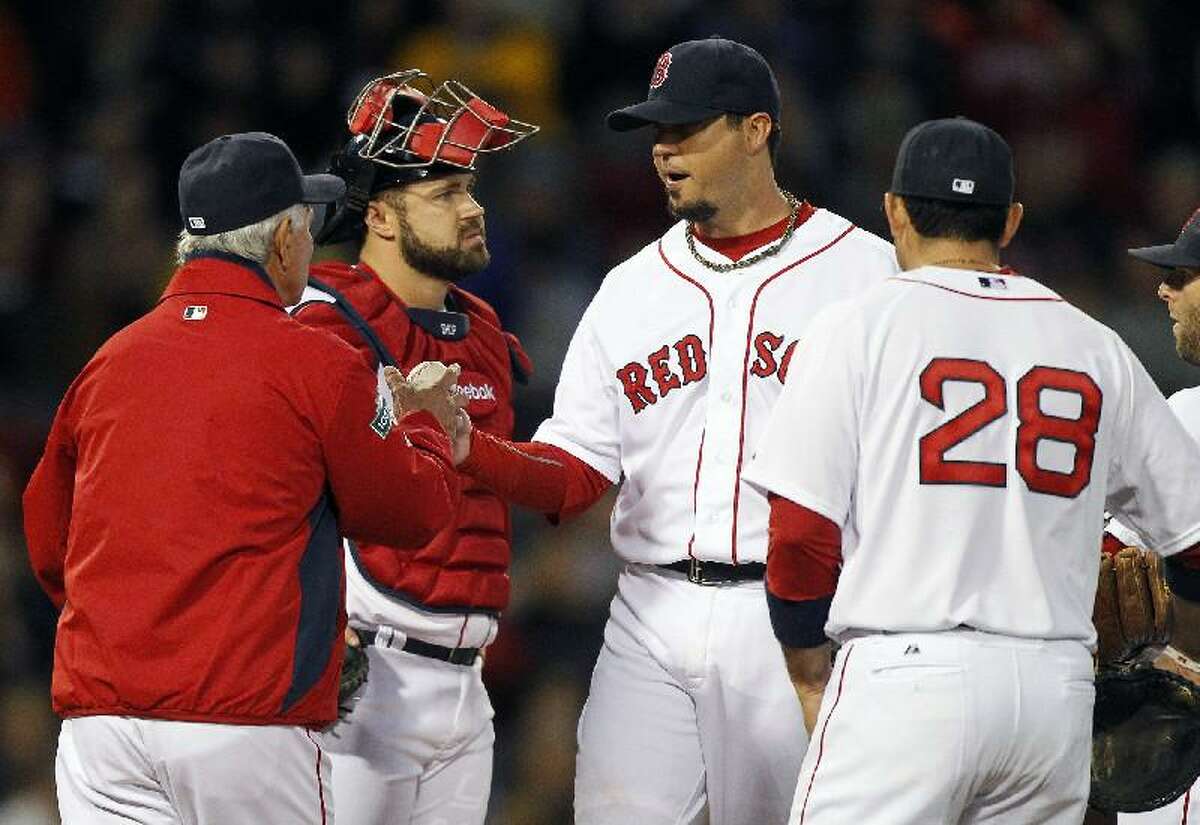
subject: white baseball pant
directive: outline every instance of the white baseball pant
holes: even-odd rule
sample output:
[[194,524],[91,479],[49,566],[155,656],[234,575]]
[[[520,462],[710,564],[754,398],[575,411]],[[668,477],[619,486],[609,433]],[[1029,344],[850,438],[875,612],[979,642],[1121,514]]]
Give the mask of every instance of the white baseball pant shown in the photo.
[[356,825],[483,825],[490,793],[494,747],[493,710],[481,677],[482,659],[471,666],[453,664],[395,649],[373,645],[364,648],[371,662],[367,683],[353,700],[350,714],[324,733],[322,741],[331,756],[333,767],[334,804],[341,821]]
[[317,734],[296,726],[252,726],[169,721],[110,716],[69,718],[62,723],[56,762],[57,792],[62,823],[97,825],[228,825],[232,823],[295,823],[299,825],[334,825],[330,799],[330,764]]
[[790,822],[794,825],[844,825],[848,823],[885,822],[889,825],[997,825],[1012,823],[1076,825],[1083,820],[1090,786],[1091,731],[1094,696],[1092,656],[1081,642],[1019,639],[963,629],[936,633],[872,635],[851,640],[839,651],[800,776]]
[[770,626],[762,581],[701,587],[681,575],[645,565],[628,565],[620,576],[602,649],[593,672],[590,692],[579,725],[575,808],[577,825],[690,825],[699,821],[715,825],[782,825],[786,820],[806,742],[800,706]]

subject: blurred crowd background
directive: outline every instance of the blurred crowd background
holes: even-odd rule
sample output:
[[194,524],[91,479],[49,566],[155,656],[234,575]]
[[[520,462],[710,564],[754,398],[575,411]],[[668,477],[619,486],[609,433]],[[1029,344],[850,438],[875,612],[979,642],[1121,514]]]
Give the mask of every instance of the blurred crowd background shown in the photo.
[[[106,337],[153,305],[171,272],[174,240],[180,227],[175,194],[177,169],[189,150],[221,133],[262,129],[284,137],[310,171],[322,166],[345,135],[344,112],[355,91],[372,76],[411,66],[459,80],[542,132],[484,166],[478,188],[488,216],[493,265],[468,285],[493,303],[533,356],[537,374],[518,394],[518,437],[527,437],[549,410],[561,360],[575,323],[607,270],[662,232],[671,223],[649,161],[650,135],[606,132],[604,113],[643,98],[656,57],[674,42],[718,33],[751,44],[768,57],[785,98],[779,179],[786,188],[886,236],[880,205],[899,140],[910,125],[929,117],[965,114],[997,128],[1014,147],[1026,222],[1006,259],[1117,329],[1140,355],[1165,392],[1200,382],[1200,371],[1178,362],[1153,273],[1123,254],[1131,246],[1170,241],[1200,202],[1200,21],[1191,2],[1156,0],[361,0],[343,3],[272,3],[249,0],[70,0],[0,5],[0,825],[53,823],[54,720],[47,690],[56,616],[27,571],[20,525],[20,493],[39,454],[50,418],[69,381]],[[606,501],[572,524],[557,528],[522,513],[516,519],[513,605],[486,663],[499,736],[491,824],[558,825],[569,822],[576,724],[618,569],[608,547]]]

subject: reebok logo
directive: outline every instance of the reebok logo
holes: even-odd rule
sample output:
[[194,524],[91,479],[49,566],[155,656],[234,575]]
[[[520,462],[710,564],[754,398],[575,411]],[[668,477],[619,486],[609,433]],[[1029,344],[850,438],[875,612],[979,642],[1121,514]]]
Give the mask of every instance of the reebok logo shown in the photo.
[[463,384],[459,383],[457,387],[457,392],[462,395],[470,401],[496,401],[495,388],[490,384]]

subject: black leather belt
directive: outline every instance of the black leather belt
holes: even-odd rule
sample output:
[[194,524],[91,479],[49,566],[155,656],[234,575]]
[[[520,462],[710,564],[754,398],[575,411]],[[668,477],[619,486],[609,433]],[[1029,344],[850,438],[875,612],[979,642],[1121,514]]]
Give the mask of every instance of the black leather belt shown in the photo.
[[701,585],[713,585],[732,582],[764,580],[766,565],[759,562],[750,562],[739,564],[728,564],[720,562],[691,559],[685,559],[674,563],[657,565],[661,568],[686,574],[689,581]]
[[[398,648],[403,651],[457,665],[469,666],[474,664],[480,653],[480,648],[450,648],[407,637],[404,644]],[[375,645],[379,634],[375,631],[366,629],[352,628],[364,645]],[[390,643],[380,646],[393,647]]]

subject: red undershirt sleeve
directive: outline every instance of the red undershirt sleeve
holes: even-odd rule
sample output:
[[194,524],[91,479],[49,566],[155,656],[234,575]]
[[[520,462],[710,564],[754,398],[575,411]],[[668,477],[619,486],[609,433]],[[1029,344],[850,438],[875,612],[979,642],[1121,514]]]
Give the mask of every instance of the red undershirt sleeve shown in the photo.
[[788,648],[816,648],[827,641],[824,630],[841,567],[841,530],[835,523],[818,513],[772,493],[768,497],[770,511],[766,582],[768,605],[773,629],[780,642]]
[[542,512],[555,522],[575,516],[593,505],[611,486],[609,479],[586,463],[561,448],[538,442],[513,442],[475,429],[471,436],[471,453],[457,468],[496,492],[507,501]]
[[1107,531],[1103,533],[1101,547],[1101,552],[1109,556],[1115,556],[1120,550],[1124,549],[1125,545],[1122,541],[1112,534]]

